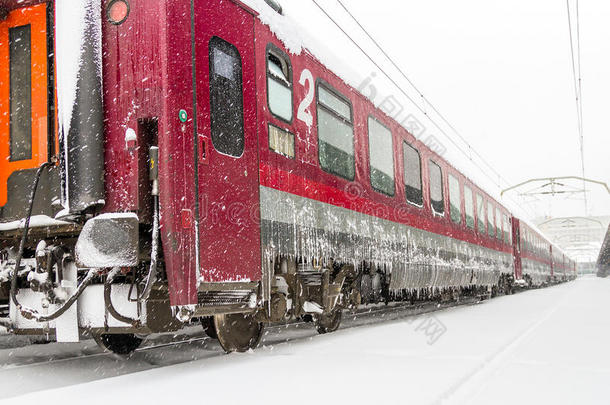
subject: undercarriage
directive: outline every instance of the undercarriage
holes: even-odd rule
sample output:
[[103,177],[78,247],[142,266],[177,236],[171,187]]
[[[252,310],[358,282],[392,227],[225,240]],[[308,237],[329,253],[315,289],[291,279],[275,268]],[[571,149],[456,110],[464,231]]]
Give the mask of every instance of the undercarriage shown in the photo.
[[[82,224],[70,224],[71,229],[79,229],[79,233],[67,232],[66,226],[55,228],[34,228],[22,249],[17,247],[15,238],[24,230],[16,230],[11,238],[4,237],[0,262],[3,322],[13,333],[23,335],[44,335],[61,342],[74,342],[90,335],[104,349],[123,355],[133,352],[148,334],[176,332],[192,321],[200,321],[208,335],[218,340],[225,351],[245,351],[258,346],[265,325],[286,323],[299,320],[314,322],[318,333],[329,333],[338,330],[344,310],[355,310],[364,305],[404,301],[413,303],[429,301],[450,302],[468,296],[490,296],[511,291],[513,277],[503,273],[497,286],[472,285],[468,287],[427,288],[391,290],[391,271],[385,266],[363,262],[354,264],[327,259],[275,256],[263,271],[264,281],[258,282],[199,283],[196,305],[171,305],[169,283],[165,272],[162,254],[157,257],[154,238],[143,236],[153,234],[151,227],[139,224],[135,214],[100,215]],[[9,281],[18,262],[19,271],[13,286]],[[474,272],[469,279],[475,280]]]

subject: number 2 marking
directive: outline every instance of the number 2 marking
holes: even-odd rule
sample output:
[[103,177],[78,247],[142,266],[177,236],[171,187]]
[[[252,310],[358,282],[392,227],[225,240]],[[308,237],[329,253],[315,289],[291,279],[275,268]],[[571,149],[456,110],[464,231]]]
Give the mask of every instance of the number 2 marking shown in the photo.
[[297,118],[305,123],[309,127],[311,127],[313,123],[313,116],[308,110],[312,103],[314,99],[314,79],[312,74],[310,70],[304,69],[301,74],[299,82],[300,85],[305,86],[308,84],[308,88],[307,93],[305,97],[299,106],[297,116]]

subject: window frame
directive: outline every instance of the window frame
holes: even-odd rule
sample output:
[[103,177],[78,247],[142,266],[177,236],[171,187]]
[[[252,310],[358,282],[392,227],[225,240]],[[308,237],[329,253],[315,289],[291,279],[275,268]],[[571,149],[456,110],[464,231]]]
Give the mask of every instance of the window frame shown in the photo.
[[[356,173],[356,156],[354,112],[353,105],[350,99],[341,93],[323,79],[319,78],[316,81],[316,86],[315,90],[316,96],[316,115],[317,147],[318,163],[320,168],[325,172],[348,181],[354,181]],[[354,175],[351,177],[346,177],[336,171],[323,167],[321,160],[320,147],[320,120],[318,112],[318,108],[322,108],[326,112],[350,126],[352,130],[352,140],[354,157],[353,162],[353,171]],[[322,103],[320,103],[319,92],[319,87],[324,87],[324,89],[335,96],[348,104],[350,109],[350,122]]]
[[[430,202],[430,206],[433,216],[444,217],[446,216],[447,209],[445,201],[444,178],[443,173],[442,166],[434,161],[433,159],[428,159],[428,180],[429,185],[428,189]],[[432,181],[431,170],[433,166],[439,167],[440,176],[441,201],[443,205],[443,211],[442,213],[435,210],[434,205],[432,198]]]
[[[285,124],[292,125],[294,121],[294,106],[295,108],[294,99],[295,95],[294,88],[294,72],[291,59],[287,53],[273,43],[269,43],[266,48],[265,57],[266,82],[267,100],[267,106],[271,115]],[[274,113],[271,107],[269,85],[269,80],[273,80],[283,85],[280,81],[276,79],[269,69],[269,53],[274,53],[276,57],[279,57],[287,63],[290,84],[291,102],[291,119],[288,120]]]
[[[31,161],[34,156],[34,136],[33,105],[34,101],[32,96],[33,88],[36,84],[32,77],[33,51],[34,53],[33,40],[32,23],[13,26],[8,28],[8,42],[7,42],[9,66],[8,65],[9,77],[8,119],[9,125],[8,137],[9,139],[9,148],[8,161],[12,163],[17,162],[24,162]],[[14,74],[13,55],[13,51],[20,51],[26,51],[27,57],[27,63],[26,68],[23,72],[27,81],[27,89],[22,94],[27,96],[25,100],[16,101],[14,91],[20,91],[19,86],[16,90],[13,85]],[[22,37],[14,42],[12,34],[26,32],[29,43],[22,43]],[[13,131],[24,129],[24,139],[15,139],[15,135],[22,135]],[[15,103],[22,108],[17,108],[17,114],[24,114],[20,118],[13,115]],[[18,146],[22,140],[25,146]],[[23,69],[18,69],[20,74]],[[18,125],[24,125],[22,128]],[[28,100],[23,103],[20,102]]]
[[[481,193],[477,192],[474,194],[476,195],[475,200],[476,200],[475,209],[477,220],[476,230],[479,235],[487,235],[487,206],[486,201],[484,197]],[[482,213],[483,219],[479,214],[479,206],[483,207]],[[481,220],[483,225],[481,227]]]
[[[465,224],[468,229],[476,230],[476,213],[475,194],[472,188],[466,184],[463,185],[464,205],[464,212]],[[472,211],[472,226],[468,226],[468,222],[467,203],[468,199],[466,197],[466,189],[468,189],[470,196],[470,200]]]
[[[488,224],[487,235],[491,238],[495,239],[496,237],[495,220],[495,205],[491,200],[487,200],[487,220]],[[493,234],[491,233],[490,224],[493,229]],[[490,218],[490,209],[491,207],[491,212],[492,218]]]
[[[212,146],[217,153],[236,159],[239,159],[244,156],[246,145],[246,130],[245,109],[244,92],[243,69],[243,58],[236,45],[218,36],[212,36],[208,42],[209,72],[209,91],[210,113],[210,135]],[[241,147],[241,153],[238,155],[230,154],[225,151],[218,148],[215,142],[214,130],[215,125],[214,112],[215,109],[212,97],[213,76],[216,75],[214,68],[214,59],[212,54],[214,49],[219,49],[222,53],[224,50],[218,47],[213,47],[214,42],[229,46],[231,48],[236,51],[239,58],[239,77],[240,81],[239,84],[241,89],[240,93],[241,103],[241,135],[243,143]]]
[[496,224],[496,237],[499,241],[503,241],[504,238],[503,233],[503,229],[504,225],[502,221],[502,212],[499,206],[497,204],[496,207],[496,216],[495,220]]
[[[449,217],[454,224],[460,225],[464,222],[463,218],[462,199],[463,196],[462,185],[460,182],[459,178],[448,172],[449,197],[449,205],[450,213]],[[453,217],[453,210],[451,186],[451,179],[454,179],[457,184],[458,188],[458,206],[459,218],[456,222]]]
[[507,228],[505,229],[504,230],[504,240],[507,245],[511,245],[511,229],[510,231],[511,225],[510,218],[508,214],[507,213],[503,213],[504,228],[505,227]]
[[[386,125],[373,114],[369,114],[367,118],[367,128],[369,168],[369,182],[373,190],[379,193],[389,197],[395,197],[396,193],[396,164],[394,156],[394,135],[390,127]],[[373,167],[372,163],[371,146],[371,125],[370,127],[371,120],[375,121],[383,127],[386,128],[390,135],[391,145],[392,169],[392,180],[393,188],[392,195],[386,192],[377,188],[373,183],[372,172]]]
[[[403,147],[402,153],[403,157],[402,161],[403,165],[403,180],[405,187],[405,199],[407,203],[413,206],[421,209],[425,206],[424,195],[423,170],[422,171],[423,162],[420,151],[406,140],[403,139],[402,145]],[[405,164],[405,146],[411,149],[416,153],[418,157],[419,167],[419,177],[420,185],[419,192],[421,203],[417,203],[409,200],[407,193],[407,168]]]

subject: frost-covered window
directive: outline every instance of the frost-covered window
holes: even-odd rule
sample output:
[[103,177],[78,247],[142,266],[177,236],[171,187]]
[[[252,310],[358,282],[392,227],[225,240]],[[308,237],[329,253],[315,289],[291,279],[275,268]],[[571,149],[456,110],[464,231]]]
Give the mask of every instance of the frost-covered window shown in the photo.
[[488,221],[487,229],[488,227],[488,234],[490,237],[494,237],[495,235],[494,213],[494,207],[492,203],[488,201],[488,207],[487,211],[488,217],[487,223]]
[[217,37],[213,37],[209,42],[210,76],[211,133],[212,142],[215,149],[222,153],[230,156],[239,157],[243,154],[245,141],[244,136],[243,97],[242,64],[241,57],[236,47],[229,43]]
[[10,161],[28,160],[32,158],[32,100],[31,63],[31,25],[25,25],[9,29],[9,45],[10,107],[9,125],[10,129]]
[[499,208],[496,208],[496,219],[495,217],[496,225],[496,235],[497,239],[502,240],[503,236],[502,231],[503,224],[501,222],[502,216],[501,212]]
[[292,122],[293,113],[292,70],[288,56],[274,47],[270,47],[267,54],[267,83],[269,107],[272,114],[288,123]]
[[458,179],[451,175],[449,175],[449,189],[450,209],[450,213],[452,221],[456,223],[461,223],[461,200],[460,185]]
[[404,141],[403,146],[404,176],[405,183],[406,199],[409,203],[422,207],[423,203],[421,167],[421,160],[419,152],[413,147]]
[[444,203],[443,184],[442,171],[440,166],[433,161],[429,161],[430,190],[430,194],[431,206],[434,213],[440,215],[444,215]]
[[506,215],[504,215],[504,239],[507,244],[510,244],[511,242],[511,234],[509,217]]
[[478,228],[479,234],[485,234],[486,230],[486,227],[485,222],[486,224],[485,209],[484,200],[482,196],[478,194],[477,195],[477,214]]
[[395,192],[394,159],[393,156],[393,139],[391,131],[388,128],[371,116],[368,120],[369,138],[370,174],[371,185],[375,190],[388,195],[393,196]]
[[349,180],[354,180],[355,174],[354,139],[352,109],[351,104],[348,100],[326,85],[319,83],[317,91],[318,98],[317,113],[318,120],[319,160],[322,169]]
[[269,133],[269,148],[273,151],[281,155],[293,159],[295,156],[295,150],[294,135],[290,132],[270,124],[268,127]]
[[469,187],[465,185],[464,188],[465,211],[466,217],[466,224],[468,228],[474,229],[475,225],[474,212],[474,206],[473,195],[472,191]]

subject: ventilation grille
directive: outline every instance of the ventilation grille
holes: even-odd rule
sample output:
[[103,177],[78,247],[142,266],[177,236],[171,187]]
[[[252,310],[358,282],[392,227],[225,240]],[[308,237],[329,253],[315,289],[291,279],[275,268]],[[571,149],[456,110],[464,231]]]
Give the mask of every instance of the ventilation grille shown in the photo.
[[202,291],[198,292],[198,303],[202,305],[211,306],[224,306],[243,305],[247,306],[249,302],[249,298],[252,291],[244,290],[246,291]]

